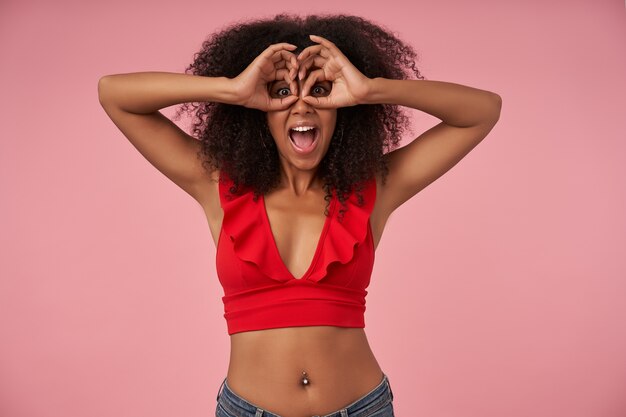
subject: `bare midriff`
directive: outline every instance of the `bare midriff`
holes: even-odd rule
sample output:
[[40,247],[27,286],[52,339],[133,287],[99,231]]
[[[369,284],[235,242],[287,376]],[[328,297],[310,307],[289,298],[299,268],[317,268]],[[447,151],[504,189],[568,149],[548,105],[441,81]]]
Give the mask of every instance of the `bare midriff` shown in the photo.
[[[231,351],[226,383],[233,392],[247,401],[265,410],[283,417],[306,417],[326,415],[345,407],[365,395],[382,382],[383,373],[371,350],[363,328],[349,328],[330,326],[302,326],[235,333],[231,335]],[[303,372],[306,372],[308,383],[303,383]]]

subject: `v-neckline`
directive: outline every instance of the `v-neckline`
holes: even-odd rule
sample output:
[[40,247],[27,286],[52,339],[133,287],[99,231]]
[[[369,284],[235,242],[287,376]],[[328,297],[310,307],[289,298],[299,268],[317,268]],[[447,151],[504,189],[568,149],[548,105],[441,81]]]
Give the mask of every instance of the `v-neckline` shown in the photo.
[[261,208],[266,230],[273,244],[274,252],[279,264],[289,277],[291,280],[300,280],[305,279],[313,270],[318,258],[330,224],[330,221],[334,213],[335,199],[333,194],[329,208],[329,215],[326,216],[322,230],[320,234],[314,254],[310,264],[308,268],[300,278],[296,278],[287,267],[280,254],[275,238],[271,229],[271,225],[269,219],[265,202],[265,195],[261,194]]

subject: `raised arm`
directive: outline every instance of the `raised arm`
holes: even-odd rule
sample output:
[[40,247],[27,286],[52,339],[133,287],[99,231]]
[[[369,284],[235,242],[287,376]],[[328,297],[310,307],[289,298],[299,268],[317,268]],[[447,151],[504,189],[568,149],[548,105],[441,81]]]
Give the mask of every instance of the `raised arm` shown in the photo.
[[253,108],[265,111],[284,109],[296,101],[298,97],[271,97],[267,89],[267,84],[278,79],[289,80],[288,75],[294,71],[295,56],[290,51],[297,47],[286,43],[271,44],[249,64],[247,68],[234,78],[205,76],[162,72],[147,72],[107,75],[100,79],[98,85],[99,100],[106,113],[139,152],[155,167],[199,202],[204,208],[209,210],[217,216],[220,210],[216,187],[211,187],[209,182],[216,180],[215,172],[208,176],[198,156],[201,144],[158,111],[162,108],[185,102],[216,102]]
[[[449,82],[425,80],[398,80],[379,77],[369,79],[353,65],[334,43],[320,36],[310,35],[311,39],[318,44],[305,48],[298,56],[298,77],[303,79],[308,69],[312,70],[306,78],[303,88],[305,102],[323,108],[350,106],[361,104],[394,104],[413,108],[431,114],[443,121],[422,134],[407,145],[386,154],[389,170],[386,184],[377,192],[377,204],[385,219],[398,207],[449,170],[474,148],[490,131],[499,119],[502,101],[499,94]],[[323,98],[306,96],[312,85],[319,80],[333,80],[331,93]]]
[[408,144],[385,155],[389,165],[388,183],[381,191],[380,199],[383,211],[389,214],[402,204],[453,167],[487,136],[499,119],[502,100],[496,93],[448,82],[427,80],[393,80],[381,78],[375,78],[370,81],[369,91],[364,102],[368,104],[381,103],[402,105],[420,110],[439,118],[443,121],[423,133]]
[[103,108],[113,122],[143,156],[155,167],[195,199],[202,205],[216,203],[208,201],[210,190],[208,184],[210,177],[203,168],[197,155],[200,148],[200,142],[183,131],[179,127],[157,110],[183,102],[230,102],[232,98],[231,80],[224,77],[208,77],[166,72],[139,72],[134,73],[107,75],[100,78],[98,85],[99,100]]

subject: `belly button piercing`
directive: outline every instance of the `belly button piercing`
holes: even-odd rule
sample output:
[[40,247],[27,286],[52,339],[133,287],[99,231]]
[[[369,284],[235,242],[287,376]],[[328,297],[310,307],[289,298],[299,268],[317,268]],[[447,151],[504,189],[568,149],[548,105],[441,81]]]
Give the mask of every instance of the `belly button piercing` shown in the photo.
[[304,385],[308,385],[309,383],[308,376],[307,378],[307,374],[304,370],[302,373],[303,373],[302,384]]

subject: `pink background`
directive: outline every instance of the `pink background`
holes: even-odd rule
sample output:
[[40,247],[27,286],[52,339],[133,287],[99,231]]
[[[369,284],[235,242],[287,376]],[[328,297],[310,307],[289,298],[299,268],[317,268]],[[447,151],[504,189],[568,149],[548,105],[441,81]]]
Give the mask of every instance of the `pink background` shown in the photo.
[[[236,20],[281,12],[345,12],[362,15],[390,28],[420,52],[419,66],[428,79],[454,82],[496,92],[504,98],[501,119],[489,136],[454,168],[392,214],[379,247],[366,312],[366,329],[372,348],[394,389],[396,414],[401,417],[617,417],[626,415],[626,247],[625,22],[624,1],[383,1],[369,6],[360,1],[197,2],[109,1],[94,3],[3,0],[0,6],[0,81],[2,122],[0,126],[0,415],[4,417],[131,417],[214,416],[216,392],[227,371],[229,344],[215,269],[215,249],[204,214],[197,203],[149,164],[130,144],[101,109],[97,95],[97,80],[105,74],[142,71],[182,72],[209,33]],[[414,110],[415,131],[405,144],[439,120]]]

